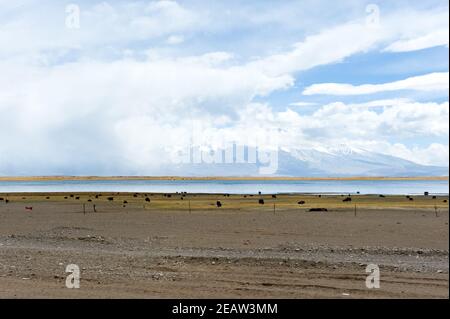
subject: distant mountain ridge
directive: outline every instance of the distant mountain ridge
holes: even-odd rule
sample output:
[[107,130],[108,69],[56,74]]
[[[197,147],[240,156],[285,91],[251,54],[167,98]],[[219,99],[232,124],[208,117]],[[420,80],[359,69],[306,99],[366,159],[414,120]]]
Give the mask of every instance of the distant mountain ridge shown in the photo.
[[[122,170],[114,170],[106,172],[91,172],[87,174],[82,171],[67,171],[38,174],[18,174],[15,178],[10,175],[10,180],[36,180],[41,176],[43,180],[51,178],[64,180],[68,177],[91,179],[102,179],[102,177],[111,177],[111,179],[124,179],[134,177],[171,179],[175,177],[186,178],[192,177],[196,178],[235,177],[249,178],[254,177],[264,177],[318,178],[355,178],[388,177],[396,178],[403,177],[419,178],[424,177],[449,177],[449,167],[422,165],[402,158],[355,148],[338,147],[334,149],[322,148],[312,148],[280,149],[276,154],[275,159],[270,159],[266,164],[258,162],[246,163],[249,156],[247,148],[242,163],[238,163],[234,153],[232,163],[225,163],[225,152],[221,163],[211,163],[211,157],[208,163],[198,160],[194,163],[192,155],[190,161],[183,157],[185,164],[181,161],[169,160],[164,164],[147,171],[137,168],[133,170],[129,168]],[[264,174],[261,169],[269,167],[268,162],[275,168],[271,174]],[[8,175],[0,172],[0,181],[8,179]],[[231,149],[227,149],[228,155]]]
[[291,152],[280,151],[279,158],[280,160],[278,173],[282,175],[287,175],[308,174],[308,176],[337,176],[341,177],[352,176],[390,176],[394,177],[407,176],[448,176],[448,167],[428,166],[415,163],[398,157],[362,150],[357,150],[353,149],[334,152],[324,152],[311,149],[309,150],[298,150]]
[[[339,148],[335,150],[307,149],[282,150],[278,151],[278,160],[276,173],[268,176],[307,177],[350,177],[354,176],[367,177],[389,176],[394,177],[449,176],[449,167],[421,165],[398,157],[359,149]],[[261,176],[260,168],[266,166],[260,163],[253,164],[249,163],[235,163],[231,164],[221,163],[212,164],[200,163],[194,164],[167,165],[163,170],[166,175],[179,176]]]

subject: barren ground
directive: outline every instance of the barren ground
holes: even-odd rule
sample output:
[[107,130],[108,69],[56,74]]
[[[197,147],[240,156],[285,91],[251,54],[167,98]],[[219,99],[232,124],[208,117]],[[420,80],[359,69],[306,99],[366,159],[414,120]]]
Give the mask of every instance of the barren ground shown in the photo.
[[[259,196],[187,195],[172,194],[170,198],[161,194],[102,194],[96,198],[95,194],[0,194],[0,246],[0,298],[9,298],[445,298],[449,298],[448,253],[449,238],[447,197],[414,197],[412,201],[402,196],[353,196],[351,202],[342,202],[342,196],[284,195],[274,198],[264,195],[264,205],[258,204]],[[76,263],[81,268],[81,289],[65,288],[65,266]],[[381,289],[367,289],[365,285],[367,264],[378,264],[381,274]],[[327,208],[328,212],[309,212],[310,208]],[[223,204],[221,208],[215,207],[218,200]],[[95,203],[97,212],[92,212]]]

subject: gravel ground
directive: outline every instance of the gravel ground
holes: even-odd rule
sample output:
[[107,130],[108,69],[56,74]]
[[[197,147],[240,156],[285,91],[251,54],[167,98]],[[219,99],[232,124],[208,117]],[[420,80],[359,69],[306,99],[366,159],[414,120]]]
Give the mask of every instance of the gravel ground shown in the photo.
[[[196,210],[191,212],[175,210],[150,210],[135,206],[112,205],[98,213],[83,214],[79,204],[57,201],[31,200],[29,196],[26,203],[18,201],[0,205],[0,297],[5,298],[284,298],[449,298],[449,275],[448,246],[449,242],[448,209],[441,209],[437,218],[433,209],[413,208],[360,209],[357,216],[350,210],[341,209],[318,213],[295,209],[286,209],[275,214],[268,210]],[[78,264],[81,270],[81,289],[65,289],[65,267],[69,264]],[[367,264],[377,264],[380,269],[381,289],[367,289],[365,284]],[[25,206],[34,206],[32,211],[25,210]]]

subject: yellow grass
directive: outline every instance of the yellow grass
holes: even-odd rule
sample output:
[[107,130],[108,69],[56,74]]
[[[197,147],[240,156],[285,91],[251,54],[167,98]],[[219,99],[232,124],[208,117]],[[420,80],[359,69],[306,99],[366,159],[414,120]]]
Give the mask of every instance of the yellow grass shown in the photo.
[[[37,193],[33,194],[27,193],[15,194],[0,194],[0,198],[8,199],[10,203],[4,204],[4,201],[0,201],[0,205],[6,205],[14,203],[21,203],[25,205],[41,202],[63,202],[69,204],[85,204],[88,209],[92,209],[92,205],[120,208],[144,208],[150,210],[189,210],[189,204],[192,211],[199,210],[212,210],[216,211],[237,210],[273,210],[275,204],[276,211],[295,209],[306,210],[313,208],[326,208],[330,210],[354,210],[356,204],[356,209],[411,209],[415,208],[426,209],[448,209],[448,196],[439,196],[435,199],[430,196],[411,196],[414,200],[410,200],[405,196],[392,196],[380,197],[376,195],[351,195],[352,202],[342,202],[347,196],[335,195],[283,195],[278,195],[275,199],[270,195],[232,195],[228,196],[208,194],[189,194],[185,196],[178,194],[171,194],[170,198],[161,194],[141,193],[137,194],[131,193]],[[215,207],[218,200],[222,203],[222,208]],[[264,199],[265,205],[258,204],[259,199]],[[305,205],[299,205],[298,201],[305,201]],[[149,198],[151,202],[146,202],[144,198]],[[113,201],[108,200],[108,197],[114,197]]]

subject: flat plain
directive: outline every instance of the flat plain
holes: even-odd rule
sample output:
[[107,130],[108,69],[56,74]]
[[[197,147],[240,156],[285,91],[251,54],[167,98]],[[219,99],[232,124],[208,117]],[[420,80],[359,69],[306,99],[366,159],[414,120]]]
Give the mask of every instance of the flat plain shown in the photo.
[[[0,298],[449,298],[448,267],[449,221],[448,196],[434,196],[324,195],[290,194],[273,196],[268,195],[103,193],[26,193],[20,194],[0,194]],[[66,289],[67,264],[79,265],[81,272],[81,289]],[[367,264],[377,264],[380,269],[380,289],[368,289],[365,285]],[[327,211],[310,211],[321,207]]]

